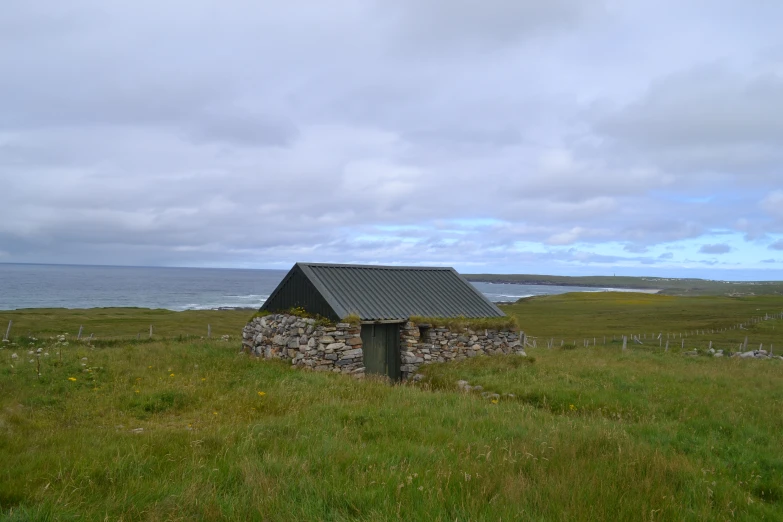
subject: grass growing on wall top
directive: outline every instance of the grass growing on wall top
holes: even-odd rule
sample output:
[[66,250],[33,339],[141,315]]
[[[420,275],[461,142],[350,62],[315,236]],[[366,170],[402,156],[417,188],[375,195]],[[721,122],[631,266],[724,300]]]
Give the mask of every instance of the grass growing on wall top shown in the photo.
[[267,310],[260,310],[254,314],[251,318],[264,317],[276,314],[281,314],[290,315],[302,318],[310,319],[314,319],[317,326],[332,326],[337,323],[317,314],[311,314],[301,307],[293,307],[286,310],[277,312],[271,312]]
[[519,324],[517,318],[513,316],[481,318],[468,318],[464,317],[448,318],[432,317],[412,316],[409,320],[418,325],[422,325],[426,324],[435,327],[441,327],[448,328],[455,331],[466,329],[466,328],[475,331],[488,329],[491,330],[519,330]]

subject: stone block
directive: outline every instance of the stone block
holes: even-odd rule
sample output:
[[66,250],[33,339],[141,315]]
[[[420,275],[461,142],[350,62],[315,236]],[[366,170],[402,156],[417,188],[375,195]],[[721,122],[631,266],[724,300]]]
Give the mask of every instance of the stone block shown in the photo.
[[342,358],[351,358],[359,356],[361,356],[363,352],[362,353],[362,348],[356,348],[354,349],[346,350],[342,352]]
[[345,344],[341,342],[337,343],[332,343],[326,346],[325,350],[339,350],[345,347]]
[[347,345],[352,346],[361,345],[362,341],[360,337],[355,337],[348,339],[346,342]]

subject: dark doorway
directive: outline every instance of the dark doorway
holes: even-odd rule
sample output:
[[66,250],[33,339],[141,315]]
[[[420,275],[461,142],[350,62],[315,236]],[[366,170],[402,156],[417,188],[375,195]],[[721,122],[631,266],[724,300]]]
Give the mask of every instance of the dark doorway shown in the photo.
[[400,376],[400,324],[364,324],[361,329],[361,336],[363,347],[363,357],[366,374],[376,374],[385,375],[394,380],[398,380]]

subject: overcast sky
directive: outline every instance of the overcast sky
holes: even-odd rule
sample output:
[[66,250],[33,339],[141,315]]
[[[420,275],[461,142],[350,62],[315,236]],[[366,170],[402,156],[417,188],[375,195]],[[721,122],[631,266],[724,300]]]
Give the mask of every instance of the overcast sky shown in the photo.
[[0,16],[0,262],[287,268],[295,261],[451,265],[464,272],[655,275],[739,279],[780,279],[783,275],[783,6],[779,0],[546,0],[393,0],[274,1],[136,0],[132,2],[4,0]]

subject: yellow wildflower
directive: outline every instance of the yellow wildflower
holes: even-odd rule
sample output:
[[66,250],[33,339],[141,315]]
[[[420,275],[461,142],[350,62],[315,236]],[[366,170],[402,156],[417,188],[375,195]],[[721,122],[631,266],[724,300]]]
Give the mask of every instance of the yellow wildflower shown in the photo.
[[175,377],[175,375],[176,374],[172,373],[171,372],[170,377]]
[[74,377],[69,377],[68,380],[74,382],[78,380]]
[[215,411],[214,410],[213,415],[217,415],[218,413],[219,412]]
[[262,391],[258,391],[258,395],[262,397],[266,395],[266,393]]
[[493,404],[498,404],[498,400],[496,399],[492,399],[491,402]]

